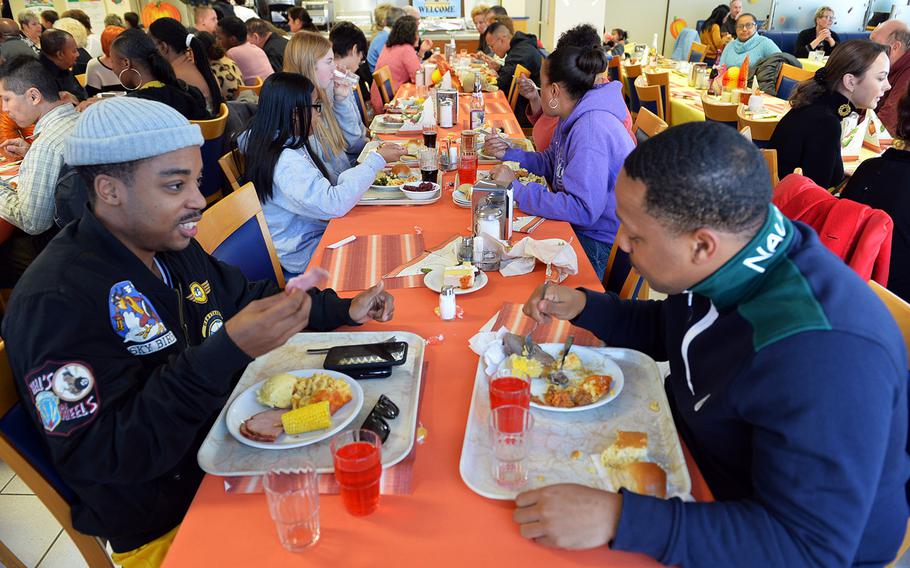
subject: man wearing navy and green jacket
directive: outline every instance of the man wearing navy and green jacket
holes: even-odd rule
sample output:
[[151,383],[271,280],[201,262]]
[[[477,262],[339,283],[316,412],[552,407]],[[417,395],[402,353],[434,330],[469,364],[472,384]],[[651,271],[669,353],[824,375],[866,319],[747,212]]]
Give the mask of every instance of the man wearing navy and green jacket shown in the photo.
[[524,310],[538,321],[552,315],[593,331],[609,345],[637,349],[671,365],[665,385],[677,428],[717,501],[712,503],[685,503],[677,499],[663,500],[622,490],[617,494],[575,485],[555,485],[519,494],[514,515],[523,535],[543,545],[578,549],[609,545],[612,549],[647,553],[663,563],[690,566],[879,566],[892,561],[902,540],[910,510],[908,437],[907,356],[901,334],[886,308],[861,279],[821,244],[810,227],[787,220],[772,204],[768,172],[759,151],[732,129],[707,122],[678,126],[641,144],[627,159],[616,186],[618,214],[623,224],[620,245],[654,288],[669,294],[665,301],[621,301],[614,295],[554,286],[534,292]]

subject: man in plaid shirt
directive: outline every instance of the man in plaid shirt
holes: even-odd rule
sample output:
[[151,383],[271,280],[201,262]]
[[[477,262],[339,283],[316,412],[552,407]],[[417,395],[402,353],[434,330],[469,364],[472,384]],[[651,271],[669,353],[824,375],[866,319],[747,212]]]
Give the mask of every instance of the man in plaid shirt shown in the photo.
[[0,245],[0,287],[11,287],[57,231],[53,227],[55,187],[64,164],[63,153],[64,143],[75,126],[78,115],[73,106],[60,98],[56,82],[34,58],[19,57],[7,62],[0,70],[0,97],[3,109],[21,128],[34,124],[34,143],[29,146],[22,138],[4,142],[4,149],[10,153],[23,156],[17,184],[0,179],[0,218],[18,228],[11,237]]

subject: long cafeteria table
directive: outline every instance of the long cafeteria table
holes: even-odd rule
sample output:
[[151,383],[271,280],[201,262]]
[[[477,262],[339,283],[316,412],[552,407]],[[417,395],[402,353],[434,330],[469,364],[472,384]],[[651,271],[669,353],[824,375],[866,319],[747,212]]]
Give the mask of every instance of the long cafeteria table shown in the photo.
[[[207,475],[181,526],[165,562],[165,567],[226,566],[422,566],[550,566],[572,564],[592,566],[658,566],[655,561],[643,555],[612,551],[605,547],[583,552],[548,549],[522,538],[512,520],[513,502],[490,500],[472,492],[460,478],[459,463],[478,359],[468,346],[468,339],[495,315],[504,302],[523,302],[544,279],[544,268],[539,264],[531,274],[507,278],[490,272],[490,283],[481,290],[457,298],[464,311],[464,318],[444,323],[433,314],[439,295],[425,288],[395,289],[395,318],[386,324],[369,323],[356,330],[375,331],[405,330],[427,337],[443,334],[444,340],[425,349],[428,366],[418,418],[428,432],[424,443],[416,446],[412,495],[382,495],[378,511],[367,517],[350,517],[337,495],[320,495],[321,540],[314,548],[296,555],[281,548],[263,494],[226,494],[223,478]],[[455,233],[468,235],[471,223],[470,210],[456,207],[448,190],[438,202],[427,205],[401,206],[359,206],[343,217],[330,222],[311,265],[319,265],[327,245],[351,235],[412,233],[419,228],[428,246],[439,244]],[[564,285],[603,290],[577,239],[571,240],[579,260],[579,273],[568,278]],[[548,220],[535,231],[532,237],[572,239],[574,232],[567,222]],[[710,500],[710,494],[687,453],[694,497],[699,500]],[[514,115],[493,112],[509,123],[507,131],[517,128]],[[505,100],[500,91],[487,97],[493,102]]]

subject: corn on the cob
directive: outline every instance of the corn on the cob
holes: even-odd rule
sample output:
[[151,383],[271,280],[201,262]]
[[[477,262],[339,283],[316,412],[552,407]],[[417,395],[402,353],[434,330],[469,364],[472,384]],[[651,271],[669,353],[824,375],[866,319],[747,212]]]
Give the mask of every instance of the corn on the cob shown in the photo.
[[288,434],[297,434],[327,428],[331,426],[331,418],[328,401],[322,401],[317,403],[304,406],[285,413],[281,415],[281,419],[284,430]]

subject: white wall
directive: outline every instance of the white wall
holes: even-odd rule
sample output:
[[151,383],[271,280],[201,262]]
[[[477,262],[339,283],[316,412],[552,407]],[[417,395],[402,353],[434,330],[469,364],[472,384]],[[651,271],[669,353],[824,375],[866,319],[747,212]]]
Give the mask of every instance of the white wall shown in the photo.
[[667,7],[667,0],[606,0],[604,25],[605,29],[621,28],[627,31],[629,35],[629,41],[646,43],[650,45],[654,33],[659,33],[658,46],[662,45],[664,32],[663,30]]

